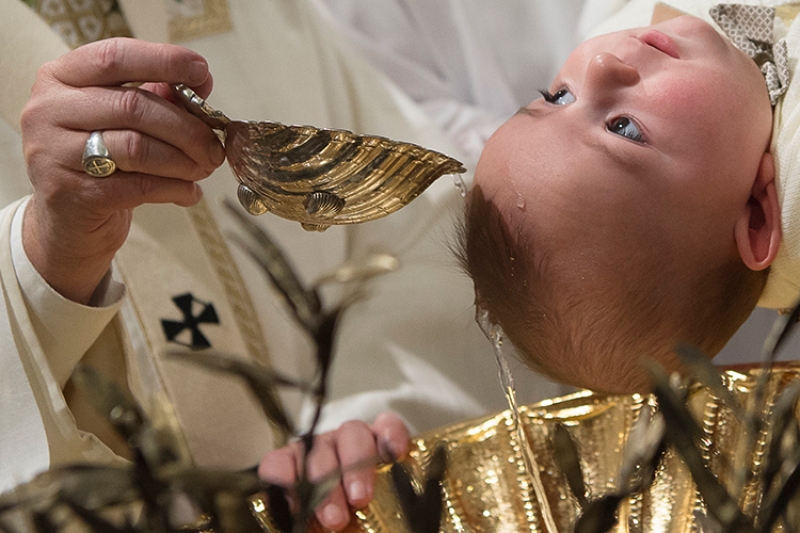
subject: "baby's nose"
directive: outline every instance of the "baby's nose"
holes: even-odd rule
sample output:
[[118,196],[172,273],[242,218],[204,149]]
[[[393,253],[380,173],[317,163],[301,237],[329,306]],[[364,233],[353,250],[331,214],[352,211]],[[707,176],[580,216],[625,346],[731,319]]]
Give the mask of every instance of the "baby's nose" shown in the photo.
[[591,59],[587,68],[587,80],[589,83],[589,87],[600,91],[611,90],[622,87],[629,87],[637,84],[640,80],[640,76],[638,70],[634,67],[625,63],[616,56],[607,52],[603,52],[598,54]]

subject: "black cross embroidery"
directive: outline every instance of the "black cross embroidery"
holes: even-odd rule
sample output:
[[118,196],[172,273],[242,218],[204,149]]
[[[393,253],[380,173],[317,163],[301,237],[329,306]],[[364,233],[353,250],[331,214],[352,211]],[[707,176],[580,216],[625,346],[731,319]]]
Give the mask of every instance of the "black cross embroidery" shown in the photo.
[[[178,321],[166,319],[161,320],[162,327],[168,341],[187,346],[193,349],[198,349],[209,348],[211,345],[207,338],[203,335],[199,328],[200,323],[219,324],[219,319],[212,303],[202,301],[196,298],[190,293],[186,293],[171,298],[175,304],[181,311],[183,315],[183,321]],[[177,340],[177,336],[186,329],[191,330],[191,344]],[[193,315],[192,310],[194,301],[204,306],[201,312],[196,316]]]

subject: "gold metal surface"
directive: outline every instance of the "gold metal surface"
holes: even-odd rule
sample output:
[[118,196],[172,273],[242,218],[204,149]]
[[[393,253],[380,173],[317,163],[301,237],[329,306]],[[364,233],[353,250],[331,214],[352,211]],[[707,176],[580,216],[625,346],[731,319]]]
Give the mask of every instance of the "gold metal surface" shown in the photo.
[[[443,484],[445,497],[442,532],[542,532],[547,531],[517,440],[512,417],[508,410],[494,416],[453,426],[415,437],[409,461],[420,477],[431,452],[438,443],[445,443],[448,456],[448,470]],[[614,491],[626,440],[645,404],[655,405],[651,396],[608,396],[585,392],[575,394],[520,408],[521,417],[540,471],[545,500],[558,532],[571,532],[579,512],[579,507],[555,461],[551,438],[556,424],[565,424],[577,445],[590,500]],[[649,488],[632,496],[620,506],[619,522],[611,531],[622,532],[671,533],[701,531],[694,512],[705,508],[685,465],[672,450],[668,449]],[[704,433],[706,462],[730,491],[734,482],[732,473],[738,466],[735,452],[745,434],[731,411],[705,389],[696,386],[690,391],[689,404]],[[404,533],[408,531],[400,516],[400,507],[391,484],[387,466],[379,471],[375,501],[366,509],[354,513],[348,532]],[[752,393],[759,370],[744,373],[729,371],[725,373],[726,385],[746,409],[755,401]],[[800,366],[774,369],[767,391],[766,405],[770,406],[791,381],[800,378]],[[752,490],[745,492],[741,506],[747,512],[763,496]],[[754,472],[758,471],[765,433],[747,465]],[[313,524],[311,531],[324,531],[318,524]]]
[[343,130],[321,129],[308,126],[289,126],[272,122],[248,122],[231,120],[221,112],[214,109],[187,87],[181,85],[174,87],[178,98],[188,110],[223,134],[227,159],[240,184],[238,196],[243,206],[252,214],[257,215],[268,211],[287,219],[299,222],[308,230],[323,230],[332,225],[361,223],[388,215],[409,203],[442,175],[462,173],[466,170],[460,162],[445,155],[414,144],[393,141],[383,137],[357,134]]

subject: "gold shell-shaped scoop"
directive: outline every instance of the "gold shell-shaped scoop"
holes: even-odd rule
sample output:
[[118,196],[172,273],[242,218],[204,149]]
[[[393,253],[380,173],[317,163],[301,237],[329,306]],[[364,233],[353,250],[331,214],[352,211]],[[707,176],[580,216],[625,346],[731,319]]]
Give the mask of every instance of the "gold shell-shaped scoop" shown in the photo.
[[173,88],[180,102],[191,112],[222,133],[228,162],[239,182],[238,198],[247,211],[254,215],[270,212],[287,219],[299,222],[308,230],[323,230],[332,225],[361,223],[385,216],[408,204],[442,175],[462,173],[466,170],[460,162],[441,153],[413,144],[394,141],[380,136],[361,135],[345,130],[321,129],[309,126],[289,126],[274,122],[249,122],[232,120],[223,113],[212,108],[187,86],[177,84]]

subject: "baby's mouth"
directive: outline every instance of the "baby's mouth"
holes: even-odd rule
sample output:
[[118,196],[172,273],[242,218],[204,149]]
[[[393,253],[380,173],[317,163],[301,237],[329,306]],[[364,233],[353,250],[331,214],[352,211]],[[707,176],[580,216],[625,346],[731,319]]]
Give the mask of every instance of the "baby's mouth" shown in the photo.
[[661,32],[656,30],[651,30],[639,36],[639,40],[643,43],[656,49],[676,59],[680,59],[679,49],[673,39]]

